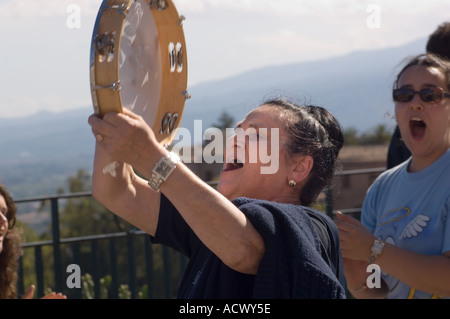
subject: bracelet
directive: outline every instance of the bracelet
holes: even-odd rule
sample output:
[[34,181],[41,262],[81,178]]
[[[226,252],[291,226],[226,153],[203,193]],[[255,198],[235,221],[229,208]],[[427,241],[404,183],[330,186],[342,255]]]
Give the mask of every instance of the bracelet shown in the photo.
[[375,239],[373,244],[371,248],[371,253],[369,258],[367,262],[369,265],[374,263],[376,259],[382,252],[385,244],[382,240],[378,238],[376,239]]

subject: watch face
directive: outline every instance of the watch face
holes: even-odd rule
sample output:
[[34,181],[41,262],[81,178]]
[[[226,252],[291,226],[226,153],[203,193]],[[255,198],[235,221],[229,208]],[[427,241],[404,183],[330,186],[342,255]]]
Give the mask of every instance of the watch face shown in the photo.
[[173,167],[166,162],[162,162],[158,167],[158,173],[162,176],[164,177],[169,174]]

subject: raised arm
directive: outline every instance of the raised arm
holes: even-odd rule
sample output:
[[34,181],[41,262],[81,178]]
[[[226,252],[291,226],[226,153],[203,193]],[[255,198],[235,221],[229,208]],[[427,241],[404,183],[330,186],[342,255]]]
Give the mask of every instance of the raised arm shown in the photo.
[[[158,214],[152,211],[159,208],[159,193],[150,189],[145,179],[148,179],[156,162],[169,152],[158,144],[151,129],[146,125],[142,118],[126,110],[123,114],[108,113],[102,121],[96,117],[91,117],[90,122],[93,127],[94,134],[101,134],[103,140],[97,144],[94,179],[95,183],[93,190],[99,200],[117,214],[139,227],[145,227],[146,232],[150,227],[145,224],[152,223],[151,232],[155,230]],[[170,177],[159,188],[174,205],[187,223],[203,243],[227,265],[234,270],[255,275],[264,252],[264,244],[262,238],[242,212],[226,198],[193,174],[184,164],[180,163]],[[121,166],[117,168],[121,176],[116,180],[111,176],[103,174],[102,168],[114,159],[123,162],[131,163],[144,179],[139,178],[132,171],[129,165]]]
[[93,168],[92,189],[92,195],[108,209],[125,220],[153,236],[157,226],[160,202],[160,193],[152,190],[144,179],[138,176],[130,165],[119,161],[108,153],[107,146],[104,142],[105,136],[100,134],[97,128],[99,125],[103,131],[103,126],[107,124],[94,115],[89,118],[89,122],[93,127],[93,132],[97,139]]

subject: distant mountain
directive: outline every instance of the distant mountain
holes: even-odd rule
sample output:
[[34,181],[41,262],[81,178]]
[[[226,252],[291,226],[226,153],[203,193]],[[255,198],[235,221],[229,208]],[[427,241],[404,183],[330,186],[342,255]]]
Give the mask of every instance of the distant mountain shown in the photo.
[[393,113],[393,105],[391,97],[392,82],[397,71],[396,67],[405,57],[422,53],[425,47],[426,39],[420,39],[409,44],[397,47],[373,51],[362,51],[324,60],[261,68],[219,81],[201,84],[188,89],[192,97],[186,104],[182,126],[190,128],[194,119],[203,119],[206,127],[216,121],[221,112],[226,110],[237,120],[243,118],[248,111],[268,98],[283,95],[290,97],[299,102],[321,105],[332,111],[340,121],[344,128],[353,127],[360,131],[365,131],[379,124],[394,125],[394,121],[386,117],[387,112]]
[[46,160],[71,159],[76,161],[77,158],[86,156],[92,153],[94,142],[87,120],[88,116],[94,112],[89,108],[84,108],[58,113],[44,112],[29,116],[20,118],[6,119],[0,119],[0,126],[4,133],[0,135],[0,147],[3,151],[3,155],[0,159],[0,163],[5,164],[9,164],[17,162],[30,162]]
[[[426,39],[420,39],[411,43],[397,47],[373,51],[362,51],[324,60],[267,67],[243,73],[227,79],[200,84],[189,88],[189,93],[193,96],[186,103],[181,126],[193,132],[194,120],[202,120],[203,131],[216,122],[223,111],[227,111],[236,121],[241,119],[255,106],[267,99],[281,95],[289,97],[297,101],[320,105],[329,109],[340,121],[344,128],[352,127],[364,132],[379,124],[394,125],[394,120],[387,118],[386,113],[393,113],[393,104],[390,97],[392,83],[399,64],[406,56],[422,53],[425,47]],[[91,170],[94,150],[94,139],[86,120],[91,113],[93,108],[89,106],[78,110],[56,113],[43,112],[36,115],[13,119],[0,119],[0,127],[2,131],[0,135],[0,182],[7,184],[18,197],[53,194],[59,186],[63,186],[68,176],[75,175],[78,169]],[[192,137],[197,143],[200,137]]]
[[43,112],[32,116],[10,119],[0,119],[0,127],[3,132],[0,136],[0,148],[2,155],[0,159],[0,182],[6,184],[9,190],[17,197],[50,195],[56,193],[58,187],[65,186],[68,177],[75,175],[78,169],[91,170],[94,150],[94,139],[86,119],[92,112],[91,107],[82,109],[57,113]]

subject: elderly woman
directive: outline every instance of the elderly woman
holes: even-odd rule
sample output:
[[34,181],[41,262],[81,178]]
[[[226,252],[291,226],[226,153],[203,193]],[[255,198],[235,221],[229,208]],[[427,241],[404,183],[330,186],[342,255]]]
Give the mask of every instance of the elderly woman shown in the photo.
[[[298,106],[284,100],[272,100],[252,110],[237,126],[236,131],[246,131],[244,138],[235,135],[227,141],[225,161],[217,191],[202,181],[168,151],[159,145],[151,129],[141,117],[127,110],[122,113],[107,113],[102,120],[94,114],[88,120],[97,139],[92,188],[93,195],[110,210],[151,235],[153,242],[168,245],[180,251],[190,259],[179,290],[178,298],[345,298],[345,281],[335,225],[327,216],[309,207],[332,177],[338,153],[343,143],[343,137],[339,123],[327,110],[314,106]],[[278,170],[272,174],[261,174],[264,163],[256,154],[251,154],[254,144],[266,143],[267,149],[277,149],[279,162]],[[103,168],[113,161],[118,161],[116,177],[104,172]]]

